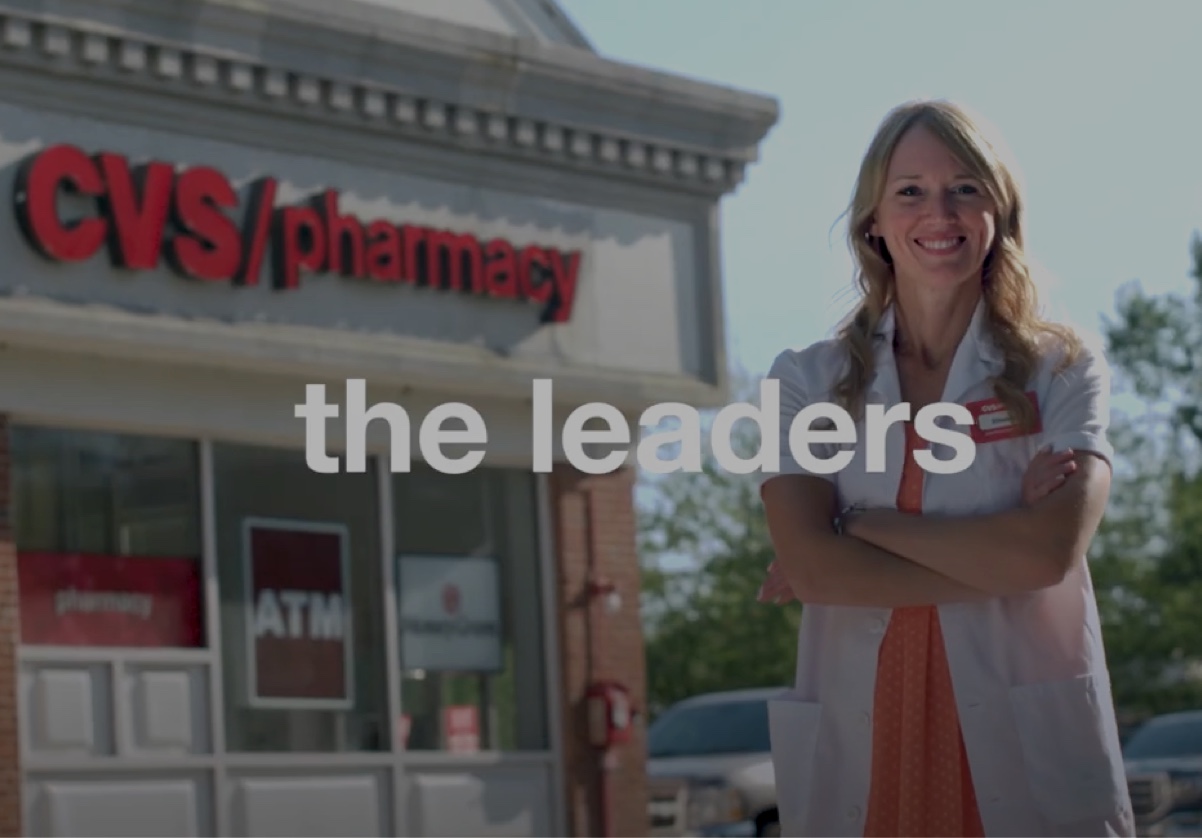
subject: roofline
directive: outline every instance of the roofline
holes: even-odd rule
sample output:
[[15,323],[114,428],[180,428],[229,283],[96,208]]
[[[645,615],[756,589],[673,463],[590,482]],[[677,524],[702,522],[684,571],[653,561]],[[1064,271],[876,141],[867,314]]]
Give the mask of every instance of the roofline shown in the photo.
[[528,2],[532,2],[542,7],[550,17],[554,18],[566,37],[578,47],[597,54],[596,47],[557,0],[513,0],[520,5]]
[[780,116],[773,98],[600,57],[592,52],[560,44],[546,44],[366,4],[333,6],[326,0],[294,0],[266,5],[233,0],[56,0],[54,13],[45,12],[42,0],[0,0],[0,39],[6,45],[0,63],[22,73],[41,72],[57,80],[70,77],[138,90],[166,89],[172,96],[224,101],[238,108],[265,106],[270,113],[350,128],[354,134],[384,131],[420,141],[491,154],[505,154],[714,198],[733,192],[743,181],[747,166],[759,159],[759,145]]
[[[537,41],[456,24],[403,11],[360,4],[331,4],[326,0],[288,0],[284,3],[274,3],[249,11],[245,0],[190,0],[163,9],[157,0],[89,0],[96,4],[156,8],[157,14],[183,16],[195,13],[183,7],[209,7],[230,17],[251,15],[245,22],[261,32],[264,18],[318,26],[327,35],[331,29],[349,35],[369,36],[377,44],[382,41],[408,49],[437,52],[468,60],[480,60],[482,50],[519,62],[527,73],[579,87],[590,87],[620,94],[627,99],[644,100],[642,116],[650,122],[665,110],[686,109],[753,124],[750,140],[758,143],[780,118],[780,105],[776,97],[604,57],[594,51]],[[585,37],[557,5],[555,14],[576,30],[584,43]],[[10,0],[5,5],[21,7],[28,4]],[[654,104],[658,110],[645,110],[646,104]],[[553,0],[540,0],[550,8]]]

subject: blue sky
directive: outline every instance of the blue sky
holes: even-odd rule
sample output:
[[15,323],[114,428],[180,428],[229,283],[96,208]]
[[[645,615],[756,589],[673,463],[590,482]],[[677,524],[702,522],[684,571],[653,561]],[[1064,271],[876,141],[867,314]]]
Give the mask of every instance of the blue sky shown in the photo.
[[851,304],[850,267],[841,224],[831,229],[845,207],[863,150],[881,117],[906,99],[932,96],[961,100],[997,125],[1017,158],[1027,184],[1029,253],[1053,278],[1042,293],[1050,312],[1097,331],[1101,315],[1113,312],[1116,290],[1134,280],[1151,293],[1187,289],[1190,235],[1202,227],[1202,59],[1196,35],[1202,31],[1202,3],[1032,2],[1014,3],[887,2],[818,0],[559,0],[603,56],[774,96],[783,112],[741,188],[724,203],[724,266],[729,348],[734,361],[753,374],[763,374],[778,351],[824,338]]

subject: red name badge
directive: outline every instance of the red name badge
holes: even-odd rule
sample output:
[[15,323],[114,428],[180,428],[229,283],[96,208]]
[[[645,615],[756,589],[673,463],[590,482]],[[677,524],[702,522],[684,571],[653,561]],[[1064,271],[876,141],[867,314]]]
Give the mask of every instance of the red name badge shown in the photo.
[[[1000,441],[1025,435],[999,398],[995,397],[965,404],[965,407],[970,411],[973,421],[970,434],[974,442],[979,444]],[[1034,425],[1028,433],[1039,433],[1043,430],[1037,394],[1033,391],[1025,394],[1035,410]]]

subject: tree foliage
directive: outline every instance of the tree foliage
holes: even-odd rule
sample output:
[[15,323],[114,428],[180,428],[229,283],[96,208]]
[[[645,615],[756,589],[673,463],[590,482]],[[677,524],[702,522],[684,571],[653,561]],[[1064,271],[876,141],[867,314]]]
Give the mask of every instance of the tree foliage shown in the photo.
[[[647,500],[639,521],[643,562],[646,644],[649,700],[653,714],[677,700],[699,693],[745,687],[789,685],[793,677],[799,608],[760,604],[755,598],[773,556],[754,475],[739,475],[721,468],[703,439],[701,472],[644,477]],[[758,447],[755,424],[741,420],[735,427],[734,450],[747,457]]]
[[1150,296],[1131,286],[1119,296],[1115,316],[1106,322],[1108,353],[1119,389],[1129,389],[1147,408],[1136,415],[1116,417],[1115,441],[1123,465],[1113,487],[1111,508],[1094,547],[1092,562],[1117,704],[1128,712],[1139,715],[1202,705],[1202,570],[1202,472],[1198,464],[1202,446],[1202,240],[1195,236],[1191,246],[1193,265],[1191,293]]

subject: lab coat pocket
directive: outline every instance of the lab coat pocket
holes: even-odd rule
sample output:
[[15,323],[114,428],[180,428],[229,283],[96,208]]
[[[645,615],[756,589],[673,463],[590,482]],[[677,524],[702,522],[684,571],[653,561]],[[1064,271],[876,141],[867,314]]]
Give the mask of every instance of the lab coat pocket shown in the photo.
[[1126,792],[1126,783],[1121,759],[1113,751],[1108,692],[1093,675],[1016,687],[1010,690],[1011,703],[1024,758],[1028,782],[1035,804],[1048,819],[1060,825],[1106,817],[1122,810]]
[[768,702],[769,727],[780,823],[783,835],[802,835],[806,810],[809,805],[813,783],[814,765],[822,705],[797,699],[793,694],[788,692]]

